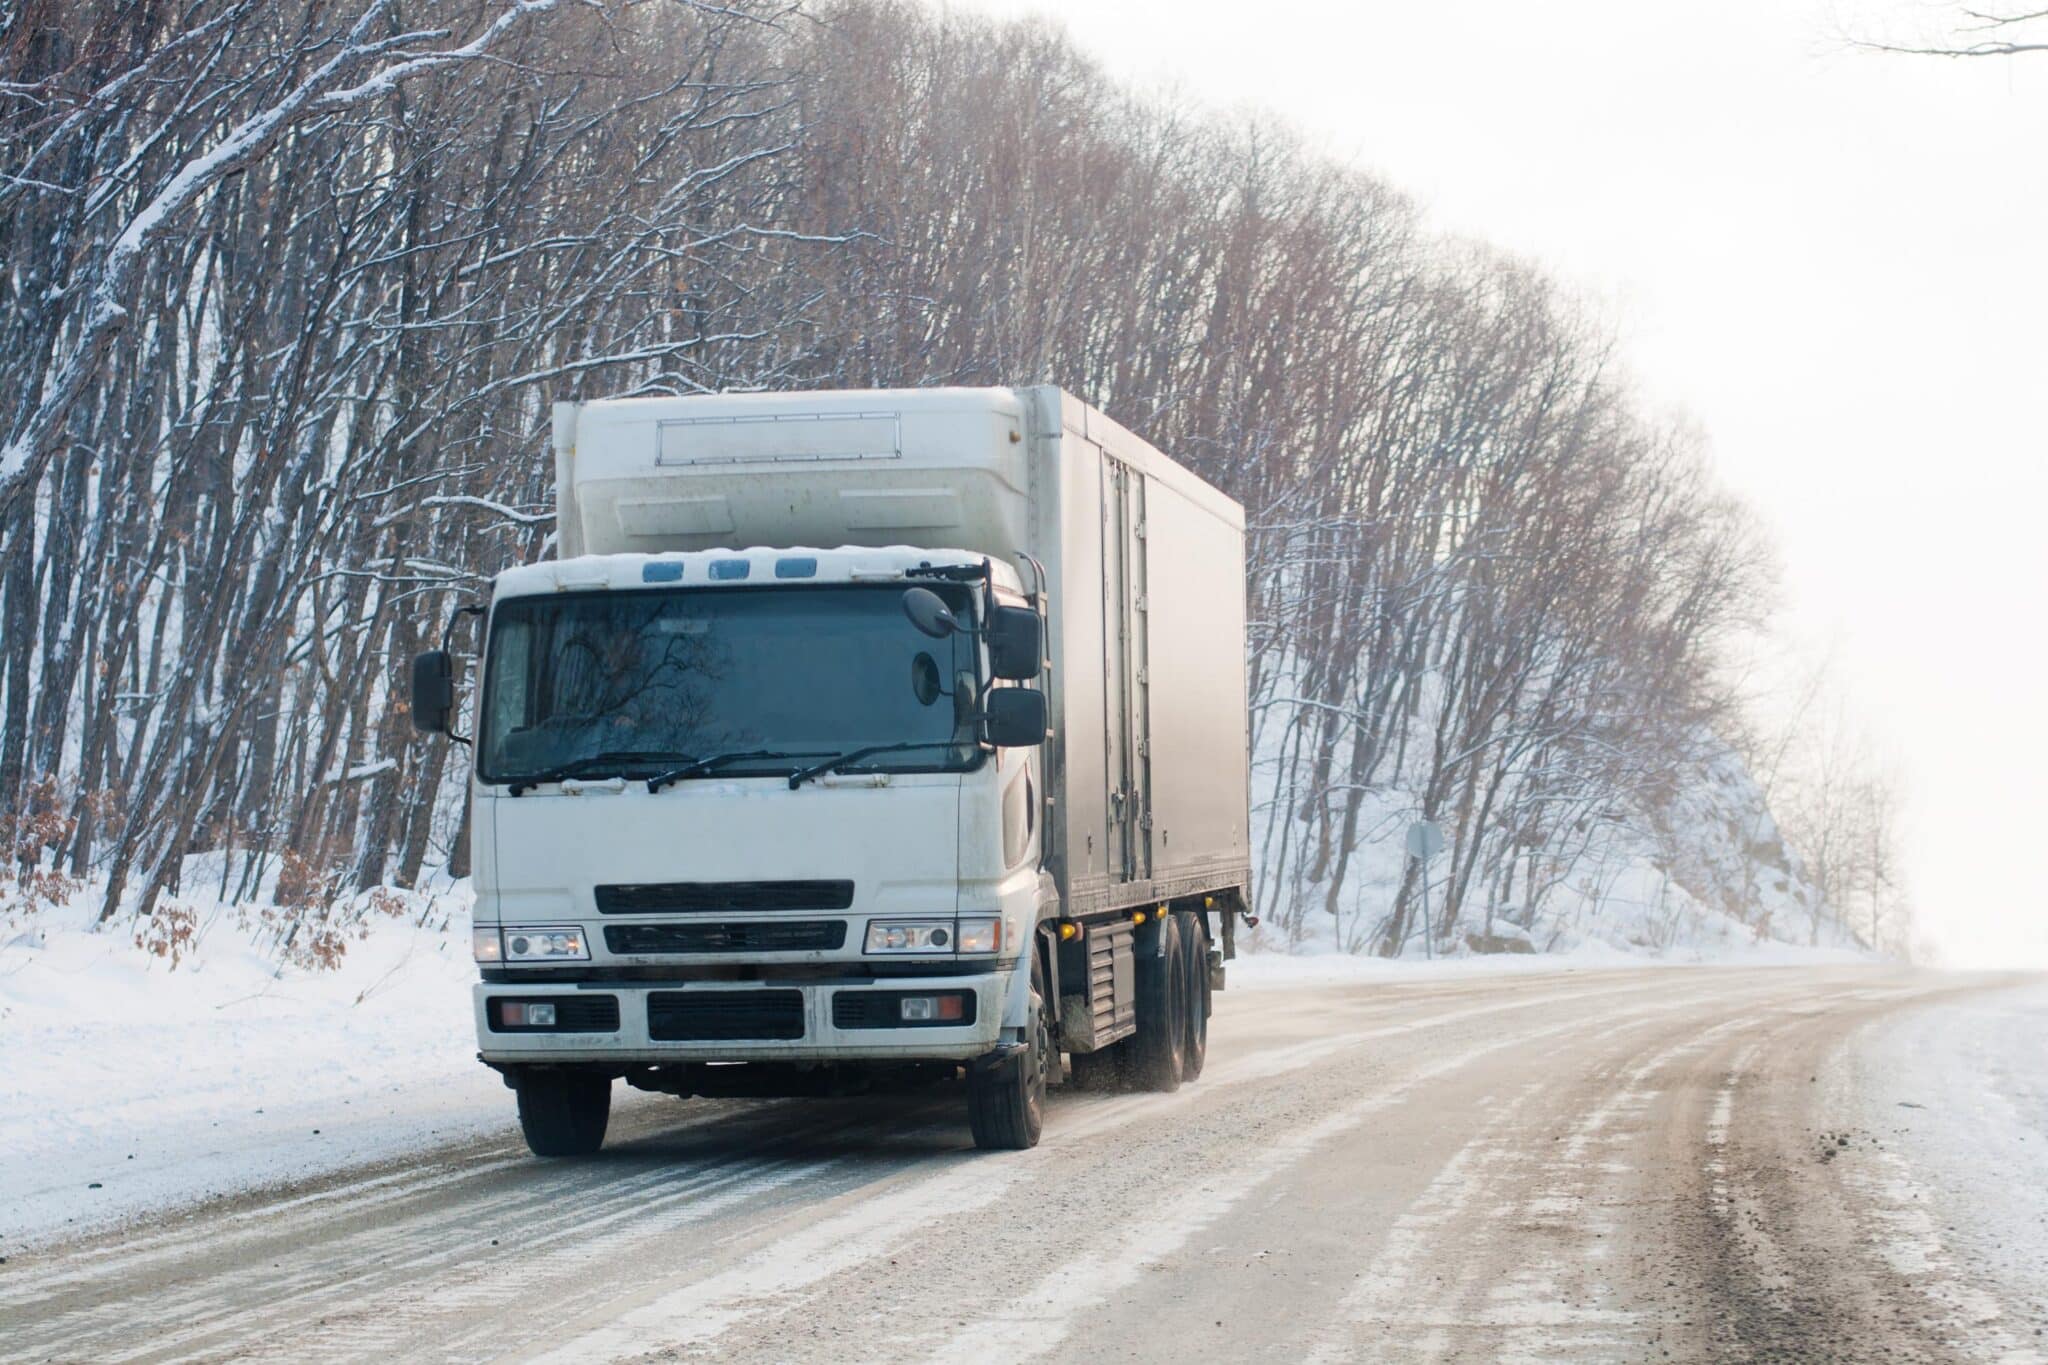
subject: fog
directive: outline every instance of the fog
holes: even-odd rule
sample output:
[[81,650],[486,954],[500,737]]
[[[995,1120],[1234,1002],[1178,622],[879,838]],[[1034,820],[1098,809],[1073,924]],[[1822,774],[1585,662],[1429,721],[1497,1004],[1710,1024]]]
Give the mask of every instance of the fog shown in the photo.
[[[2039,528],[2048,476],[2041,380],[2048,372],[2048,273],[2039,268],[2048,210],[2040,137],[2048,111],[2048,57],[1959,61],[1854,50],[1846,36],[1920,37],[1948,11],[1922,5],[1825,6],[1757,0],[1685,8],[1587,0],[1563,6],[1266,3],[1256,24],[1217,0],[979,0],[969,10],[1054,16],[1116,76],[1175,87],[1216,106],[1275,112],[1334,154],[1379,172],[1414,197],[1437,228],[1484,239],[1545,264],[1609,312],[1647,397],[1690,413],[1709,431],[1724,477],[1770,524],[1782,562],[1784,606],[1772,644],[1801,662],[1826,655],[1853,711],[1899,771],[1908,803],[1907,858],[1924,937],[1954,965],[2048,963],[2048,929],[2027,849],[2045,822],[2041,623],[2048,557]],[[1757,674],[1760,712],[1778,707],[1783,664]]]

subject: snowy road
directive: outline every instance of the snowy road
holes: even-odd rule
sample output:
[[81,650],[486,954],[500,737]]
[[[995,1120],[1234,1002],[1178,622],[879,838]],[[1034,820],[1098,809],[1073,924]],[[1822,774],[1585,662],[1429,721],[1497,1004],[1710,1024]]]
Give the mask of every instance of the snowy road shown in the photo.
[[[1088,1360],[2041,1359],[2048,1339],[2048,1191],[2031,1176],[2048,1164],[2048,994],[2037,984],[1844,968],[1667,968],[1292,986],[1221,995],[1206,1076],[1171,1096],[1062,1095],[1034,1152],[974,1155],[953,1095],[915,1101],[627,1103],[601,1159],[568,1165],[532,1162],[512,1133],[39,1251],[0,1264],[0,1357],[29,1360],[342,1359]],[[1968,1129],[2007,1164],[2007,1178],[1969,1159]]]

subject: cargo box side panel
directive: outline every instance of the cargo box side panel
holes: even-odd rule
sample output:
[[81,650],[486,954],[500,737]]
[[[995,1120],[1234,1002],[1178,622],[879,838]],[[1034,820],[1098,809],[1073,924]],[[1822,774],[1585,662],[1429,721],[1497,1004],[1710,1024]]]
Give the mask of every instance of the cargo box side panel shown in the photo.
[[1149,746],[1154,884],[1162,897],[1244,883],[1248,869],[1248,730],[1246,710],[1244,545],[1242,530],[1161,479],[1148,479],[1143,540],[1147,559]]

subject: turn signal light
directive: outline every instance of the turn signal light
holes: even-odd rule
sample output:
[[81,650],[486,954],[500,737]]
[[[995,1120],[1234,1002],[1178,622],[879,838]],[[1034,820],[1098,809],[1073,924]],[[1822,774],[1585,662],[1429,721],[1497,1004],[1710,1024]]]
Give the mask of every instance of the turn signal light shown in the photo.
[[964,954],[996,953],[1003,948],[1003,920],[998,917],[960,918],[957,922],[958,952]]
[[1061,941],[1071,941],[1079,936],[1079,926],[1070,921],[1064,921],[1058,924],[1057,934]]

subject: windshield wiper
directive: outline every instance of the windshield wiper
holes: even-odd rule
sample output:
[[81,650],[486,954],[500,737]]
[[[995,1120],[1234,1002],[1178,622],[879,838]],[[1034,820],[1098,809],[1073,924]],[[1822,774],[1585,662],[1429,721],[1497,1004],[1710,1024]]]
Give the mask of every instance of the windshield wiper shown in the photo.
[[516,797],[540,785],[577,777],[591,778],[622,776],[613,770],[623,764],[665,762],[672,762],[689,756],[669,751],[609,750],[575,759],[552,768],[513,779],[507,783],[510,795]]
[[808,757],[824,751],[802,751],[794,752],[762,749],[747,751],[731,751],[685,761],[682,765],[663,772],[649,779],[646,785],[650,794],[656,794],[669,785],[709,772],[728,763],[746,760],[764,760]]
[[791,773],[788,779],[789,788],[794,791],[805,782],[865,758],[882,753],[934,747],[955,747],[960,741],[950,739],[934,741],[910,741],[869,745],[842,753],[822,763],[799,769]]

